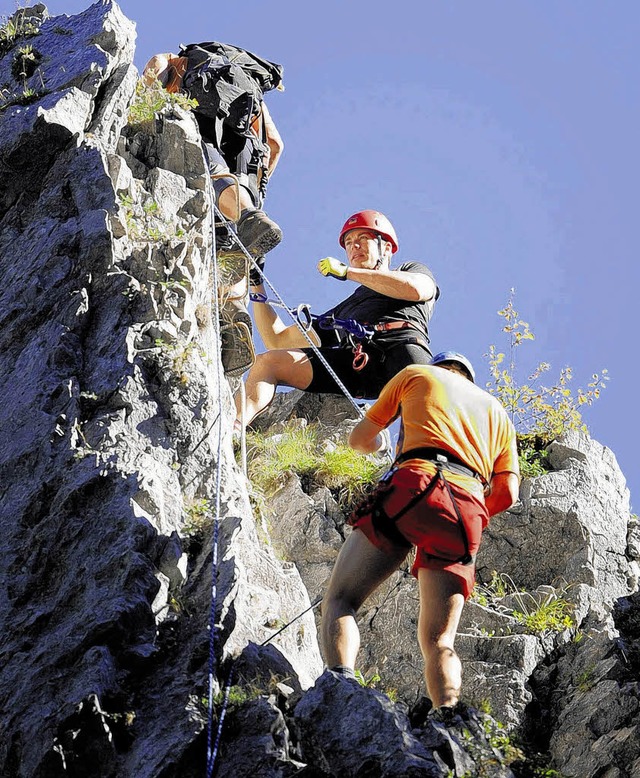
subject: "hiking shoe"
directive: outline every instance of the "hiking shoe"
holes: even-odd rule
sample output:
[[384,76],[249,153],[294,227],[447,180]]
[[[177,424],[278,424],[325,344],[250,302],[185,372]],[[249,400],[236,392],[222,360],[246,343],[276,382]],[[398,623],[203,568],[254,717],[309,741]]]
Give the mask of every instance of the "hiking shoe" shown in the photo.
[[467,706],[463,703],[459,702],[454,706],[447,706],[445,705],[433,708],[428,712],[427,717],[429,720],[441,723],[448,727],[461,722],[460,715],[467,711]]
[[244,302],[244,298],[239,298],[233,297],[226,300],[223,305],[220,315],[221,325],[223,326],[233,324],[237,322],[241,322],[245,324],[251,334],[253,330],[252,320]]
[[239,376],[251,368],[255,361],[255,353],[251,333],[245,322],[241,321],[236,321],[230,324],[223,324],[220,331],[221,343],[221,359],[225,376]]
[[264,211],[260,209],[244,212],[237,224],[237,234],[246,249],[255,257],[262,257],[280,243],[282,239],[282,232],[278,225],[266,215]]

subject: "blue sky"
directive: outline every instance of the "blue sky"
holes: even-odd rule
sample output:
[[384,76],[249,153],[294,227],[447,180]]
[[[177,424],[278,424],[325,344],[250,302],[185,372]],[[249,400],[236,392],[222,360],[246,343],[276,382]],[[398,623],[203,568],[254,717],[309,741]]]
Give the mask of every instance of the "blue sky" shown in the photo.
[[[343,256],[335,238],[343,221],[355,210],[375,207],[394,222],[401,246],[396,260],[418,259],[431,267],[443,292],[430,327],[434,351],[452,347],[469,355],[485,383],[488,376],[483,355],[491,343],[506,346],[498,313],[515,287],[515,306],[537,336],[518,351],[521,379],[541,361],[551,362],[550,381],[567,364],[574,369],[573,387],[585,386],[593,373],[608,368],[611,379],[600,400],[584,413],[593,437],[614,451],[638,507],[640,477],[633,448],[640,434],[637,410],[635,311],[640,305],[637,228],[640,169],[640,68],[636,50],[640,34],[640,5],[634,0],[562,2],[540,0],[463,2],[331,0],[318,4],[287,1],[219,3],[122,0],[120,7],[137,25],[136,65],[141,69],[154,52],[176,50],[179,44],[211,39],[236,44],[284,65],[285,92],[270,93],[266,100],[285,142],[285,152],[268,190],[266,209],[285,231],[283,243],[268,255],[267,274],[289,304],[308,302],[318,314],[354,288],[320,276],[314,266],[323,255]],[[76,13],[89,3],[58,0],[47,4],[51,14]]]

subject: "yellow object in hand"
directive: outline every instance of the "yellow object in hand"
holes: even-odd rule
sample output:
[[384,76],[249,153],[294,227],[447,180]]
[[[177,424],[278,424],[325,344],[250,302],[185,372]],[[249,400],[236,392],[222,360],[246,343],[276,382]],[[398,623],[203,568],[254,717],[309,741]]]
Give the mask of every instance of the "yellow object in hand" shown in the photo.
[[340,280],[346,280],[348,266],[341,262],[337,259],[332,257],[325,257],[318,262],[317,269],[325,276],[332,276]]

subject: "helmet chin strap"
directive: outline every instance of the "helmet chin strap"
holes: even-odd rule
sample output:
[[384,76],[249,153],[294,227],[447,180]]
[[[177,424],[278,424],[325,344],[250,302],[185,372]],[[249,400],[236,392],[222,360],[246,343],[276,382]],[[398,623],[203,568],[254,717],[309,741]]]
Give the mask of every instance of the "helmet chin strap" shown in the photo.
[[379,269],[383,263],[382,242],[382,237],[379,233],[377,236],[378,258],[374,269]]

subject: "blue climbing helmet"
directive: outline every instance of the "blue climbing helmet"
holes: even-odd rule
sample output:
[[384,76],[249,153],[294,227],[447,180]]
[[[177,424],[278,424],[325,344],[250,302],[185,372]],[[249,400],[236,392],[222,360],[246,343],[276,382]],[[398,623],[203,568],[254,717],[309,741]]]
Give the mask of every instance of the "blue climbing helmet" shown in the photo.
[[459,364],[464,367],[471,381],[475,383],[475,371],[470,361],[463,355],[457,352],[451,351],[444,351],[435,355],[431,360],[429,364],[432,365],[436,365],[449,362],[454,362]]

